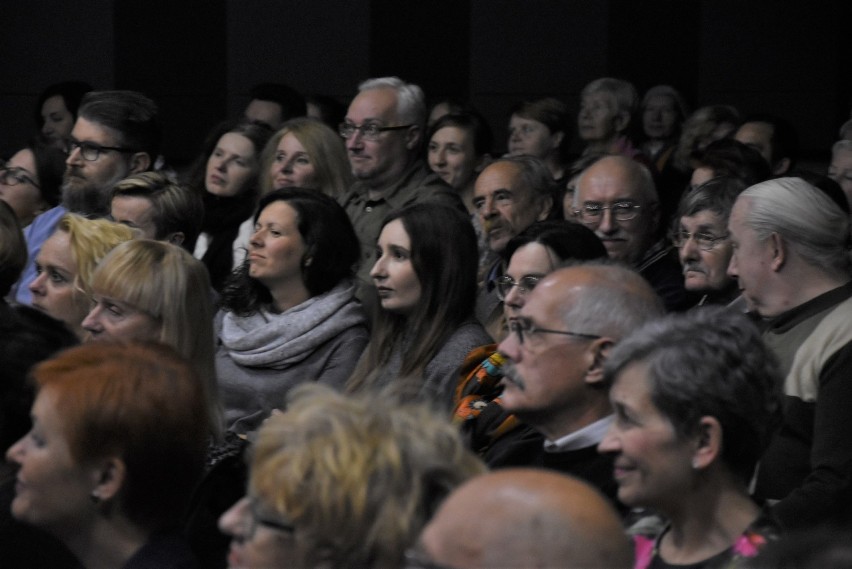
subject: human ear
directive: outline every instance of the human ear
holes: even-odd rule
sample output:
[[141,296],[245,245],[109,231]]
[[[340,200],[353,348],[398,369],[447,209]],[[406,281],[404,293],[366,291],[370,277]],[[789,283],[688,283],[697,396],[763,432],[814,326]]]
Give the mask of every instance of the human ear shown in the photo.
[[151,157],[145,152],[135,152],[130,159],[130,170],[129,174],[137,174],[148,170],[152,164]]
[[772,247],[772,260],[770,266],[773,271],[777,272],[783,267],[786,260],[786,245],[782,237],[777,232],[773,232],[770,236],[768,245]]
[[185,239],[185,234],[182,232],[174,232],[168,236],[166,241],[171,244],[178,246],[182,245]]
[[703,416],[699,421],[699,427],[695,442],[695,448],[692,460],[692,465],[694,469],[702,469],[706,468],[716,461],[720,455],[722,450],[722,428],[720,422],[715,417],[709,416]]
[[118,493],[121,489],[126,479],[126,466],[123,460],[116,457],[112,457],[99,461],[95,467],[93,474],[96,485],[92,492],[92,499],[98,501],[107,501],[115,498]]
[[603,369],[610,350],[614,347],[614,342],[611,338],[603,337],[592,341],[589,346],[587,352],[589,358],[588,365],[584,379],[585,383],[592,385],[599,385],[603,383],[604,379]]

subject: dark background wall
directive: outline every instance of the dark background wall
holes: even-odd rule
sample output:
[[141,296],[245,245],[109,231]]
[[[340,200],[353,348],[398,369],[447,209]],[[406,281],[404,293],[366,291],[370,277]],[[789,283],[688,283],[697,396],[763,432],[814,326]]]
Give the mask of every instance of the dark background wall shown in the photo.
[[582,85],[605,74],[630,79],[640,91],[662,82],[679,88],[694,107],[714,103],[734,104],[744,113],[763,111],[783,115],[798,128],[807,159],[823,161],[852,105],[852,44],[849,40],[852,1],[832,0],[814,3],[722,0],[455,0],[215,0],[187,2],[179,0],[87,0],[74,3],[44,0],[4,0],[0,13],[5,28],[0,41],[0,155],[7,156],[21,146],[34,129],[33,109],[38,92],[52,82],[82,78],[98,88],[141,89],[161,106],[166,136],[164,151],[174,164],[190,161],[209,127],[219,119],[239,113],[246,103],[248,87],[262,81],[285,81],[303,92],[332,95],[346,101],[366,77],[394,74],[421,85],[431,99],[447,95],[469,97],[486,115],[503,141],[507,109],[519,99],[547,94],[559,96],[575,110]]

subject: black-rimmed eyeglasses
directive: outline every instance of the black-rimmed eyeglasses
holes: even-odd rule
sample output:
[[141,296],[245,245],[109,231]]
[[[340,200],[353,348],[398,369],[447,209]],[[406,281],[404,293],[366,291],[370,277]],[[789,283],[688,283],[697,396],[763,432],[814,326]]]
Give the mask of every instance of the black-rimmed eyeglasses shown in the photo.
[[66,142],[69,156],[78,148],[83,159],[87,161],[94,161],[98,159],[101,153],[110,151],[126,153],[136,152],[136,150],[127,147],[105,146],[89,142],[80,142],[69,138]]
[[29,184],[39,189],[40,189],[40,185],[35,182],[31,177],[23,173],[25,170],[13,167],[2,167],[0,170],[0,183],[9,186],[13,186],[21,184]]

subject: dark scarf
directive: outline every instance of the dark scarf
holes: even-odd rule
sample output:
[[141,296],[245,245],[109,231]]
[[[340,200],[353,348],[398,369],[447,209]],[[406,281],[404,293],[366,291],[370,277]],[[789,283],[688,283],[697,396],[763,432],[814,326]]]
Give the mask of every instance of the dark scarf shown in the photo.
[[233,244],[241,224],[252,215],[256,204],[256,193],[252,191],[229,197],[217,196],[205,191],[203,197],[205,215],[202,225],[202,232],[209,234],[211,239],[208,248],[201,260],[209,271],[212,286],[216,291],[221,291],[223,283],[233,268]]

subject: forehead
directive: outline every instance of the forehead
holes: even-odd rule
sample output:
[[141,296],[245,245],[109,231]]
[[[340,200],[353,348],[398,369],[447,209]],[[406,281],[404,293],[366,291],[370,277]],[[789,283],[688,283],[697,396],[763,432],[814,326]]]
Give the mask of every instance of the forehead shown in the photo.
[[282,200],[277,200],[268,204],[261,212],[258,218],[258,223],[275,223],[281,225],[290,225],[297,224],[298,220],[298,213],[290,204]]
[[579,201],[610,202],[621,200],[630,200],[640,202],[645,202],[637,176],[633,176],[623,163],[612,159],[605,158],[589,167],[585,174],[581,177],[577,186],[577,196]]
[[615,95],[607,91],[599,90],[583,95],[581,101],[583,105],[600,106],[604,106],[612,109],[616,107]]
[[474,194],[478,196],[490,195],[496,191],[503,189],[508,189],[516,191],[524,191],[523,187],[520,183],[520,167],[510,162],[498,162],[489,166],[480,174],[475,183]]
[[540,281],[538,285],[531,291],[521,312],[540,326],[553,327],[562,320],[562,315],[567,311],[572,308],[583,288],[591,283],[590,278],[581,267],[551,273]]
[[771,124],[764,122],[749,122],[742,125],[738,130],[735,136],[737,140],[743,139],[742,140],[750,142],[760,141],[765,142],[769,142],[772,136],[774,129]]
[[150,199],[143,196],[130,196],[118,195],[113,198],[111,204],[114,218],[118,212],[122,217],[130,216],[138,217],[145,214],[153,213],[153,204]]
[[230,132],[224,134],[217,143],[218,148],[226,149],[231,152],[244,156],[250,156],[254,154],[254,148],[251,140],[241,134]]
[[675,101],[670,95],[662,94],[655,94],[655,95],[650,96],[644,108],[665,109],[675,109]]
[[539,243],[533,242],[522,246],[517,249],[512,256],[506,273],[517,279],[529,274],[546,274],[553,270],[554,265],[550,250],[545,246]]
[[383,227],[379,238],[379,242],[385,244],[391,244],[402,247],[407,249],[410,248],[410,238],[401,220],[399,219],[394,219]]
[[70,235],[66,231],[60,230],[56,230],[44,243],[38,255],[39,261],[43,264],[49,263],[61,267],[71,269],[73,265],[71,257],[70,240]]
[[650,395],[651,386],[647,363],[642,361],[635,361],[628,364],[619,371],[614,380],[610,395],[612,401],[630,407],[654,407]]
[[388,121],[396,117],[397,95],[396,90],[389,88],[377,88],[360,92],[353,100],[347,112],[347,118],[357,123],[370,120],[383,121]]
[[278,144],[277,148],[280,149],[285,149],[283,148],[292,149],[298,151],[304,151],[304,147],[294,133],[288,130],[281,138]]
[[119,145],[122,138],[118,131],[110,127],[87,119],[83,117],[78,117],[71,132],[71,136],[76,140],[80,142],[90,142],[104,146],[115,146]]
[[453,143],[463,145],[470,142],[472,143],[472,137],[469,130],[455,126],[447,126],[441,128],[434,133],[432,137],[432,141],[447,143]]
[[31,174],[35,173],[35,161],[34,156],[31,150],[25,148],[17,152],[11,157],[7,163],[8,166],[18,167],[28,171]]
[[67,108],[63,97],[57,94],[50,97],[45,100],[42,106],[42,110],[44,113],[67,112]]
[[725,226],[720,215],[710,210],[703,210],[692,215],[680,217],[680,225],[688,231],[693,231],[705,229],[720,229],[724,230]]
[[750,204],[747,198],[739,197],[735,202],[730,215],[728,226],[731,232],[737,236],[741,236],[748,229],[744,222],[750,208]]
[[832,158],[832,165],[838,166],[841,165],[845,167],[852,166],[852,147],[845,148],[840,148],[834,151]]

